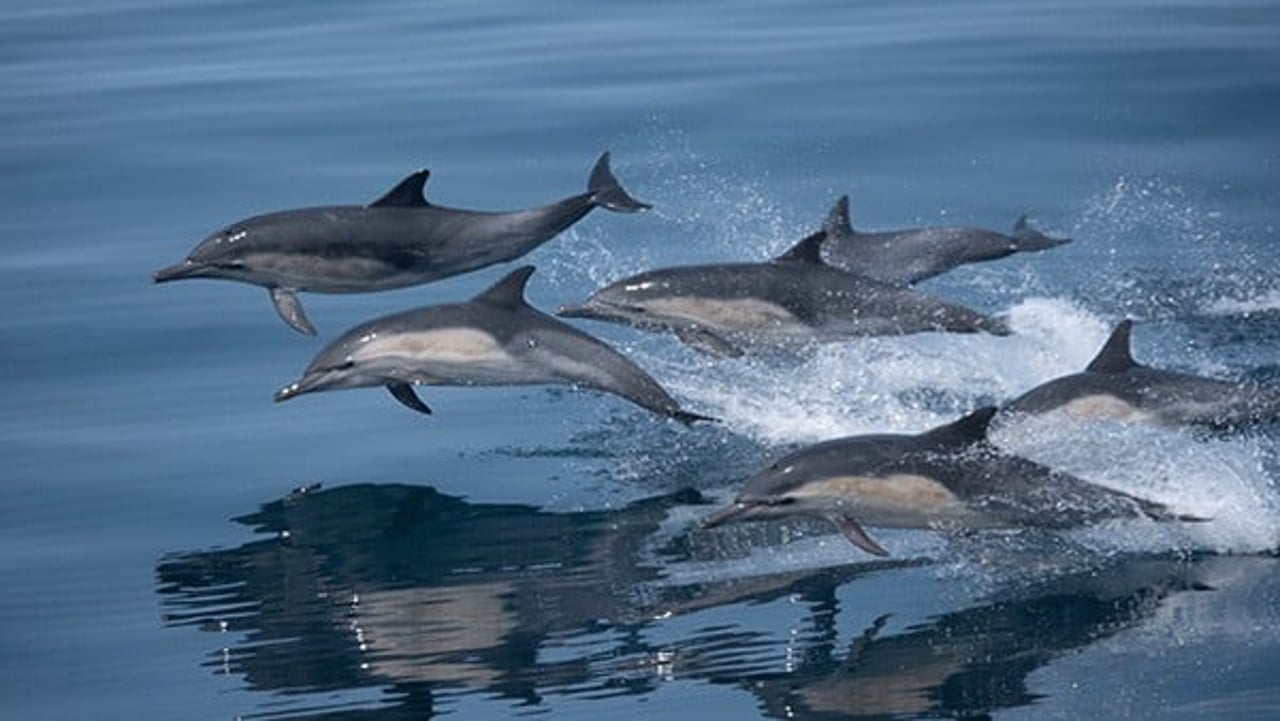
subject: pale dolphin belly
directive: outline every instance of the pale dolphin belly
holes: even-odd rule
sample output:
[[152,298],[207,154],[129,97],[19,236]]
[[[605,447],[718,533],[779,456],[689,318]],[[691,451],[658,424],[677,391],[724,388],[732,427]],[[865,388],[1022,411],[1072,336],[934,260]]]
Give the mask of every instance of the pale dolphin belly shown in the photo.
[[389,334],[384,337],[375,337],[364,343],[352,354],[351,361],[395,369],[396,376],[414,382],[431,385],[501,385],[555,382],[559,379],[553,372],[523,357],[512,355],[492,334],[471,328],[457,327]]
[[1061,406],[1062,411],[1074,418],[1094,420],[1111,420],[1124,422],[1147,423],[1156,420],[1153,415],[1116,396],[1105,394],[1093,394],[1074,399]]
[[783,307],[768,301],[753,298],[721,299],[685,296],[653,299],[646,304],[647,310],[653,315],[729,332],[750,332],[792,329],[803,326],[799,319]]
[[895,528],[928,528],[938,524],[958,523],[971,527],[991,526],[995,521],[969,508],[953,493],[939,482],[921,475],[901,473],[882,477],[849,475],[832,477],[807,483],[787,493],[794,498],[819,500],[830,504],[833,510],[850,513],[866,525]]

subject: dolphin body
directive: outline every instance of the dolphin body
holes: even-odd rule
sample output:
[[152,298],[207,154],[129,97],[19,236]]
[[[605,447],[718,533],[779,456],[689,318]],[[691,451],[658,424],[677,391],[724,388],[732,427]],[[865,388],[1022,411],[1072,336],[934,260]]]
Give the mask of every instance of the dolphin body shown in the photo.
[[1011,234],[971,227],[935,227],[876,232],[857,232],[850,223],[848,195],[838,198],[823,225],[829,236],[823,247],[824,258],[833,266],[889,283],[912,284],[943,273],[963,264],[994,260],[1019,252],[1038,251],[1069,243],[1071,239],[1050,237],[1032,228],[1024,215],[1016,221]]
[[1252,424],[1280,420],[1280,391],[1267,389],[1256,383],[1232,382],[1153,368],[1135,362],[1131,350],[1132,321],[1127,319],[1118,324],[1100,351],[1084,371],[1050,380],[1007,403],[1001,410],[1002,418],[1044,415],[1062,411],[1071,417],[1101,419],[1157,425],[1196,425],[1219,429],[1233,429]]
[[277,403],[308,392],[384,385],[400,403],[427,415],[432,411],[414,392],[413,385],[474,386],[560,384],[580,386],[618,395],[648,410],[687,423],[712,419],[685,411],[652,377],[605,343],[527,305],[523,293],[534,266],[522,266],[468,302],[424,307],[378,318],[351,328],[318,353],[299,380],[275,393]]
[[597,206],[620,212],[637,212],[651,207],[631,197],[610,171],[610,153],[602,153],[590,175],[587,191],[543,206],[518,211],[496,212],[455,209],[428,203],[423,192],[430,171],[423,169],[408,176],[387,193],[367,206],[328,206],[273,212],[239,221],[201,241],[185,260],[154,273],[156,283],[189,278],[222,278],[266,287],[279,316],[292,328],[307,335],[316,334],[296,294],[301,291],[338,294],[380,291],[422,284],[519,258],[573,225]]
[[1000,450],[987,440],[987,428],[997,408],[986,406],[950,424],[916,435],[890,434],[852,436],[818,443],[787,455],[749,479],[733,504],[703,519],[703,527],[713,527],[729,521],[768,519],[803,515],[820,517],[835,525],[854,545],[875,556],[889,555],[862,527],[979,529],[1029,527],[1067,529],[1107,519],[1144,516],[1161,521],[1204,519],[1175,515],[1164,505],[1093,484]]
[[560,307],[557,315],[610,321],[649,330],[669,331],[693,348],[726,358],[744,354],[743,345],[773,345],[790,342],[834,342],[860,336],[905,334],[933,331],[1008,334],[1007,326],[999,319],[901,287],[829,267],[820,256],[820,249],[829,233],[820,231],[801,240],[783,254],[767,262],[674,267],[650,271],[616,281],[594,292],[582,305]]

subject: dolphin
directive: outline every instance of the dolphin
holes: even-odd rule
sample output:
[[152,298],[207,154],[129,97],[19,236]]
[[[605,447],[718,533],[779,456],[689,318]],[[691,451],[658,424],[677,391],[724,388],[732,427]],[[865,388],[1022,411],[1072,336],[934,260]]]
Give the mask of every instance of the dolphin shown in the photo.
[[720,357],[742,356],[744,345],[774,345],[787,342],[833,342],[860,336],[905,334],[933,331],[1008,334],[1007,326],[999,319],[901,287],[845,272],[825,264],[819,252],[829,233],[819,230],[768,262],[687,266],[659,269],[624,278],[595,291],[582,305],[560,307],[557,315],[610,321],[649,330],[670,331],[691,347]]
[[1132,320],[1125,319],[1117,325],[1097,355],[1083,371],[1051,380],[1008,402],[1001,410],[1002,420],[1022,415],[1039,416],[1059,411],[1078,418],[1095,418],[1163,426],[1196,425],[1219,429],[1233,429],[1252,424],[1280,420],[1280,390],[1272,390],[1252,382],[1232,382],[1153,368],[1135,362],[1131,350]]
[[912,284],[945,272],[963,264],[994,260],[1019,252],[1039,251],[1069,243],[1071,239],[1048,236],[1030,226],[1025,215],[1018,218],[1011,234],[970,227],[933,227],[877,232],[857,232],[850,223],[848,195],[838,199],[823,224],[829,236],[823,248],[825,258],[832,266],[890,283]]
[[534,266],[522,266],[467,302],[423,307],[374,319],[348,330],[317,354],[300,379],[275,393],[276,402],[317,391],[385,385],[395,399],[417,412],[432,413],[414,391],[412,385],[476,386],[554,384],[580,386],[618,395],[648,410],[687,423],[710,418],[682,410],[676,401],[648,374],[605,343],[529,306],[523,293]]
[[590,175],[587,191],[543,206],[517,211],[496,212],[455,209],[428,203],[423,193],[429,170],[416,171],[370,205],[313,207],[275,212],[240,220],[204,239],[184,261],[155,272],[155,283],[190,278],[222,278],[266,287],[279,316],[292,328],[307,335],[316,334],[296,294],[301,291],[338,294],[380,291],[422,284],[519,258],[573,225],[597,206],[620,212],[638,212],[652,207],[631,197],[610,170],[610,153],[602,153]]
[[821,442],[785,456],[749,479],[732,504],[702,520],[702,527],[714,527],[729,521],[767,519],[802,515],[823,518],[837,527],[853,544],[872,555],[885,556],[889,552],[867,534],[862,524],[879,527],[980,529],[1029,527],[1067,529],[1113,518],[1145,516],[1159,521],[1204,520],[1195,517],[1175,515],[1165,505],[1102,487],[1000,450],[987,440],[987,428],[997,408],[984,407],[952,423],[917,435],[895,434],[859,435]]

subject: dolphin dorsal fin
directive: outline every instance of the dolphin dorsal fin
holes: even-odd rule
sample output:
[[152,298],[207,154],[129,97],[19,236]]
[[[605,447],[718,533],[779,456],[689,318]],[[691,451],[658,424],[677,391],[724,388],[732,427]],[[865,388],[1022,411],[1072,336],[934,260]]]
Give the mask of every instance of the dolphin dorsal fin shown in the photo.
[[924,438],[938,445],[959,446],[966,446],[987,441],[988,428],[998,409],[994,406],[985,406],[974,411],[949,424],[932,429],[924,434]]
[[1118,324],[1102,348],[1097,355],[1086,368],[1087,372],[1106,373],[1122,373],[1138,365],[1134,360],[1131,353],[1131,331],[1133,323],[1131,319],[1125,319]]
[[822,229],[834,237],[853,235],[855,232],[851,224],[849,206],[849,197],[847,194],[839,197],[829,212],[822,225]]
[[525,288],[530,277],[536,268],[531,265],[527,265],[516,269],[473,298],[474,302],[482,303],[493,306],[513,310],[528,306],[524,296]]
[[424,188],[429,175],[429,169],[420,169],[405,178],[389,191],[376,200],[369,204],[369,207],[424,207],[428,205],[424,195]]
[[822,265],[826,265],[821,256],[821,246],[828,236],[826,229],[815,232],[796,243],[783,253],[773,259],[773,262],[789,262]]
[[1014,236],[1028,232],[1030,228],[1028,221],[1028,216],[1024,213],[1018,217],[1013,227],[1013,232]]

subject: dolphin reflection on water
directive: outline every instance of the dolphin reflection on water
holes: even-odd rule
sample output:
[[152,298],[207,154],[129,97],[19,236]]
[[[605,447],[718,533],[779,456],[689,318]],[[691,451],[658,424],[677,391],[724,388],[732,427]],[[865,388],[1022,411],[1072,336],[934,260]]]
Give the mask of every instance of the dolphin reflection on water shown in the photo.
[[[619,690],[642,696],[673,684],[730,686],[755,697],[764,713],[777,718],[970,717],[1034,702],[1026,677],[1063,654],[1146,622],[1172,595],[1216,585],[1215,576],[1257,558],[1128,558],[1065,577],[1048,578],[999,596],[959,602],[958,607],[901,628],[882,619],[909,610],[876,604],[883,594],[859,593],[864,584],[936,584],[912,562],[875,561],[815,568],[746,567],[729,577],[680,576],[681,567],[706,565],[681,551],[663,525],[681,506],[706,502],[691,492],[647,499],[613,510],[553,513],[522,505],[476,504],[420,486],[360,484],[295,494],[236,520],[265,535],[237,547],[169,554],[156,564],[157,587],[166,625],[207,630],[216,649],[201,665],[241,678],[273,713],[290,713],[290,704],[334,703],[335,709],[302,708],[309,713],[352,709],[343,694],[378,688],[382,702],[360,711],[369,719],[429,718],[471,696],[470,704],[543,707],[553,712],[563,703],[595,703],[605,717]],[[771,613],[785,628],[757,628],[741,614]]]

